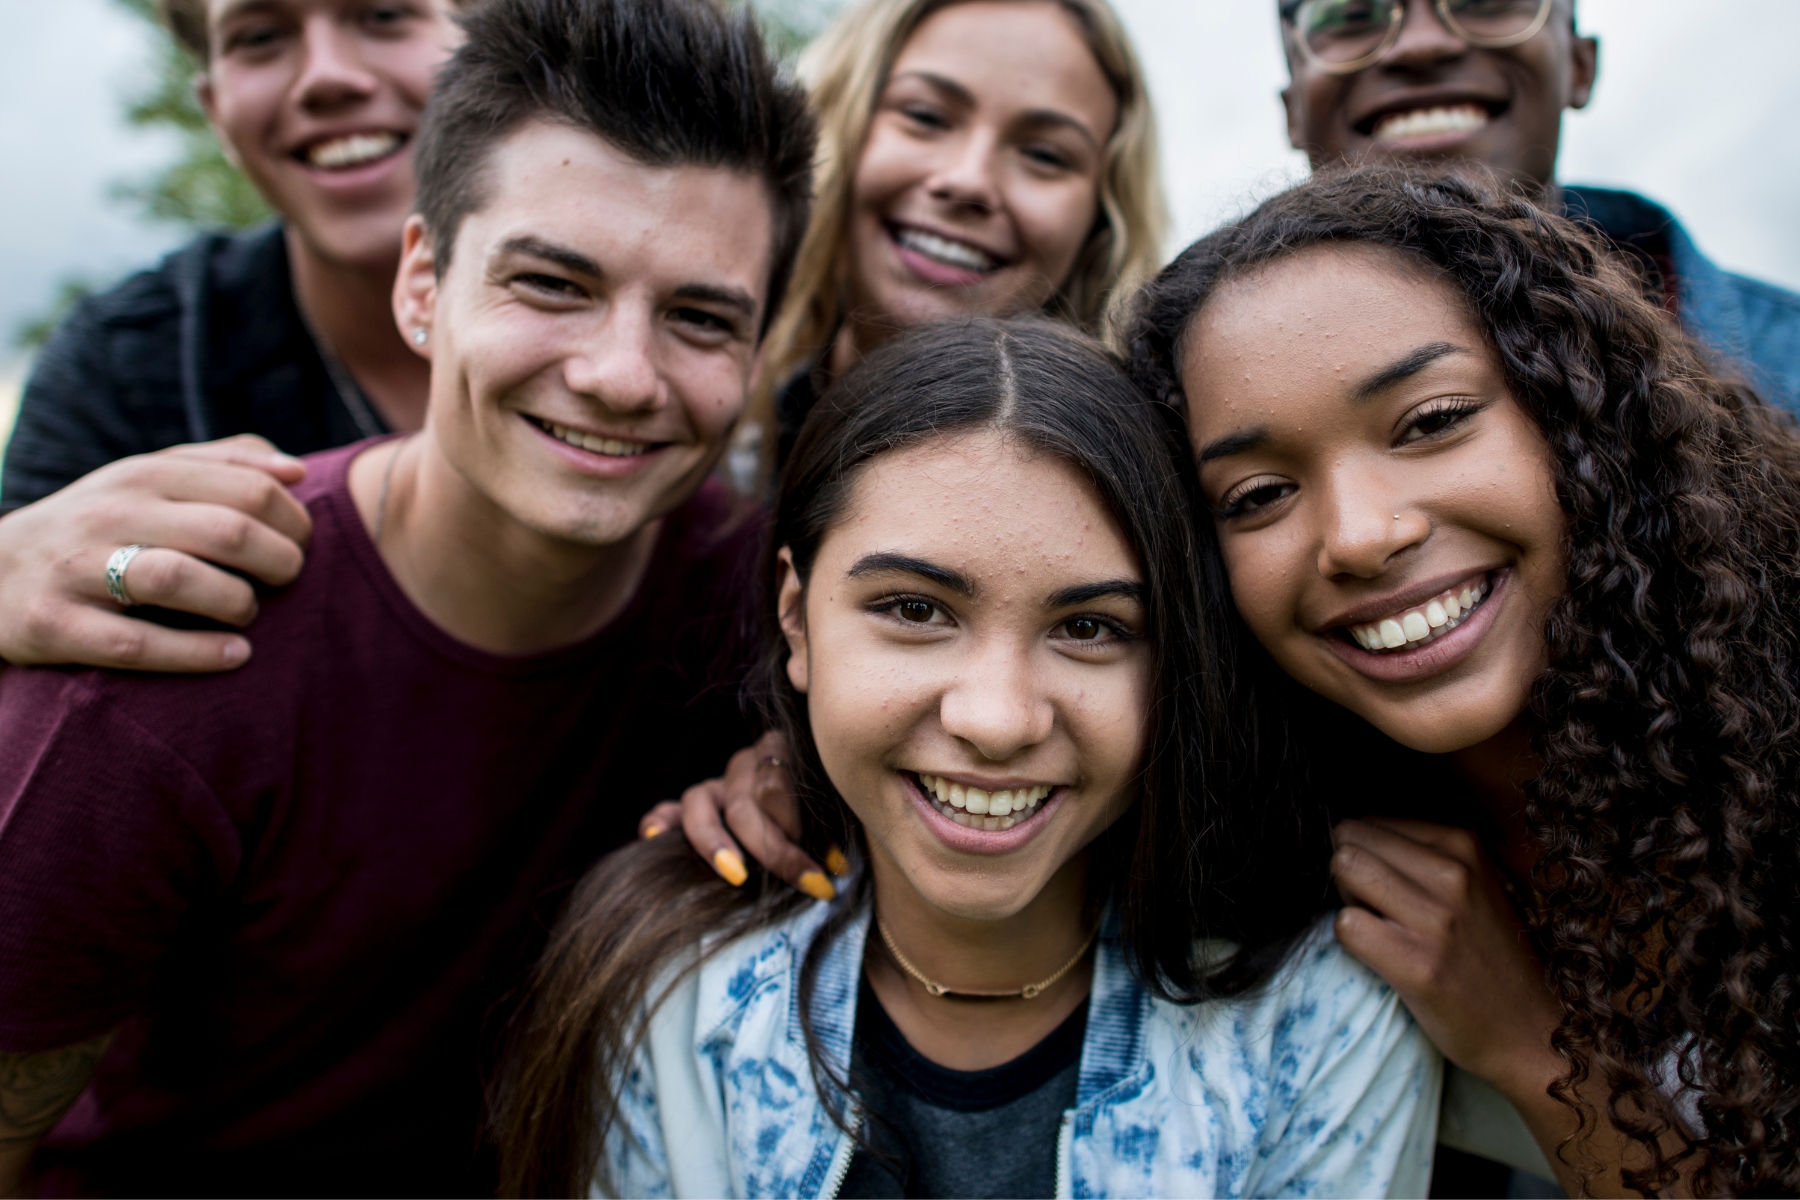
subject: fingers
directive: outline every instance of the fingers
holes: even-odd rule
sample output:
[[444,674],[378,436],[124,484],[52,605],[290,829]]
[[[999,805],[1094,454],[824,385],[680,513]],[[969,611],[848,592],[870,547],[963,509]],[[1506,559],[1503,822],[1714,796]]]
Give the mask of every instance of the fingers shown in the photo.
[[682,828],[691,845],[732,887],[741,886],[748,877],[740,850],[725,829],[722,819],[724,789],[721,780],[709,780],[689,788],[683,795],[680,802]]
[[76,661],[98,667],[168,673],[213,673],[236,668],[247,662],[251,652],[249,640],[237,634],[173,630],[139,619],[84,606],[64,606],[59,627],[40,643],[39,657],[20,660],[54,664]]
[[244,434],[204,443],[190,443],[172,447],[158,453],[163,456],[200,458],[217,462],[234,463],[259,470],[274,476],[290,487],[306,478],[306,467],[303,461],[280,451],[264,438],[253,434]]
[[1480,859],[1484,853],[1478,838],[1466,828],[1411,819],[1371,816],[1355,821],[1346,821],[1340,826],[1357,825],[1384,831],[1437,850],[1472,865]]
[[139,552],[128,564],[123,581],[128,595],[139,605],[152,605],[199,615],[242,628],[255,617],[258,608],[253,588],[242,579],[173,549],[150,547]]
[[[304,551],[294,539],[238,509],[215,504],[163,502],[146,506],[128,537],[119,544],[139,543],[238,570],[273,586],[284,586],[295,579],[304,564]],[[174,584],[173,565],[165,562],[162,570],[170,573],[158,581],[168,587]],[[130,586],[138,602],[148,602],[134,579]],[[100,587],[104,588],[104,577],[99,575]]]
[[785,766],[788,749],[785,740],[778,732],[769,731],[751,746],[734,754],[730,760],[723,780],[728,806],[734,806],[748,802],[758,807],[792,840],[800,837],[800,813]]
[[1407,925],[1415,925],[1426,919],[1435,920],[1441,913],[1442,905],[1436,897],[1381,856],[1355,844],[1341,844],[1334,853],[1330,865],[1334,881],[1347,901],[1363,906],[1392,921]]
[[748,877],[742,851],[747,850],[766,870],[814,898],[828,900],[837,893],[827,873],[795,844],[790,834],[761,808],[749,790],[729,791],[724,780],[710,780],[689,789],[681,799],[681,824],[691,844],[732,886],[740,886]]
[[682,818],[682,809],[679,801],[665,801],[655,806],[640,819],[638,830],[639,838],[650,839],[680,825]]
[[1444,904],[1460,908],[1469,904],[1486,869],[1485,857],[1478,842],[1468,831],[1416,823],[1422,833],[1435,839],[1432,843],[1422,842],[1375,821],[1345,821],[1333,833],[1339,849],[1354,848],[1367,852]]

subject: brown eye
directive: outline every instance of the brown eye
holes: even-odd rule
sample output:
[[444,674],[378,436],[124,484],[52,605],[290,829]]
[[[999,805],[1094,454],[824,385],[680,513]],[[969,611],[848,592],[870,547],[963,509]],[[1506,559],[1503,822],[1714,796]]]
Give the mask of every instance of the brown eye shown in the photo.
[[931,619],[935,612],[935,607],[928,602],[917,600],[906,600],[899,602],[896,606],[896,612],[904,620],[916,623],[928,623]]
[[1065,630],[1072,639],[1085,641],[1094,640],[1102,636],[1105,631],[1104,625],[1095,619],[1086,617],[1079,617],[1065,623]]

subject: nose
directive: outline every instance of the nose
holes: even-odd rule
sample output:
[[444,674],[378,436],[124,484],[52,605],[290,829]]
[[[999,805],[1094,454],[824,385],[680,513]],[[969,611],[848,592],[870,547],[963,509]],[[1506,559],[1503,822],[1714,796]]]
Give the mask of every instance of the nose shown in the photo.
[[616,301],[609,306],[599,328],[580,350],[564,360],[564,382],[573,393],[596,400],[609,411],[622,415],[640,415],[656,411],[667,403],[667,391],[656,361],[653,315],[644,304]]
[[988,639],[940,700],[940,719],[946,732],[971,747],[987,762],[1004,762],[1048,739],[1055,722],[1055,709],[1050,697],[1045,694],[1032,666],[1030,648],[998,637]]
[[1385,571],[1396,556],[1422,544],[1431,535],[1431,521],[1410,498],[1398,497],[1369,474],[1340,469],[1322,491],[1324,509],[1318,553],[1318,569],[1323,578],[1375,578]]
[[998,140],[992,131],[975,128],[969,130],[946,149],[945,156],[927,180],[927,190],[934,199],[947,204],[984,214],[999,208],[999,192],[995,175]]
[[1431,66],[1444,60],[1459,57],[1469,51],[1469,46],[1441,20],[1431,0],[1406,0],[1404,17],[1399,37],[1383,61],[1385,66],[1417,69]]
[[310,14],[302,26],[302,67],[294,88],[300,105],[310,113],[323,115],[369,99],[378,88],[377,79],[363,61],[355,35],[341,27],[335,12]]

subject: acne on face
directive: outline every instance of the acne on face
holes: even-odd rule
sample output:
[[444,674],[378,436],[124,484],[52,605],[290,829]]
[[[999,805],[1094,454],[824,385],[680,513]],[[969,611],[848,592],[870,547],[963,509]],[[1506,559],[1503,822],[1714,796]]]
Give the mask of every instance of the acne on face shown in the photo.
[[1213,507],[1235,600],[1256,637],[1288,674],[1414,749],[1445,753],[1485,741],[1517,718],[1544,663],[1543,629],[1549,606],[1566,588],[1564,515],[1557,501],[1549,447],[1510,391],[1486,337],[1453,288],[1378,249],[1358,248],[1301,251],[1225,287],[1198,313],[1185,338],[1182,373],[1206,497]]
[[1099,213],[1097,190],[1104,149],[1117,121],[1117,100],[1073,18],[1054,3],[973,0],[943,8],[918,25],[896,58],[858,160],[848,241],[853,309],[892,329],[962,312],[1013,313],[1042,306],[1066,281]]
[[546,535],[585,545],[606,545],[633,535],[692,495],[718,461],[744,403],[757,360],[756,338],[772,245],[772,209],[761,180],[719,167],[645,167],[590,133],[540,121],[523,127],[493,148],[488,161],[486,204],[463,219],[441,280],[422,234],[412,230],[395,302],[401,329],[430,326],[431,394],[427,425],[460,474],[513,518]]
[[[782,595],[794,652],[789,675],[807,695],[808,715],[826,773],[865,827],[879,871],[896,870],[929,905],[965,919],[1000,919],[1020,911],[1133,801],[1129,785],[1142,751],[1148,680],[1140,570],[1112,520],[1081,476],[1059,461],[1023,452],[992,433],[972,433],[881,456],[863,468],[846,515],[823,539],[803,593],[792,579]],[[983,853],[981,838],[1010,849]]]

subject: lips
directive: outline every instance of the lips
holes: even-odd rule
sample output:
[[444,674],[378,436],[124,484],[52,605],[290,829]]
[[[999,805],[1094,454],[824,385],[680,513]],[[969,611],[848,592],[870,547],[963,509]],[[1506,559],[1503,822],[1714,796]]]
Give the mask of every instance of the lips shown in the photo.
[[[1494,625],[1511,589],[1515,571],[1506,567],[1432,585],[1426,593],[1388,604],[1386,611],[1361,610],[1321,632],[1325,644],[1340,660],[1369,679],[1382,683],[1405,684],[1423,680],[1454,667],[1471,655]],[[1457,617],[1449,617],[1446,596],[1456,599]],[[1468,594],[1472,604],[1462,605],[1462,595]],[[1441,614],[1445,619],[1440,625],[1431,624]]]
[[1506,112],[1509,106],[1505,101],[1465,97],[1431,97],[1403,100],[1384,105],[1353,123],[1355,131],[1383,146],[1399,146],[1409,142],[1426,142],[1458,139],[1479,131]]
[[550,436],[567,444],[594,454],[616,458],[634,458],[657,448],[658,443],[611,438],[578,430],[541,418],[526,416],[528,421]]

